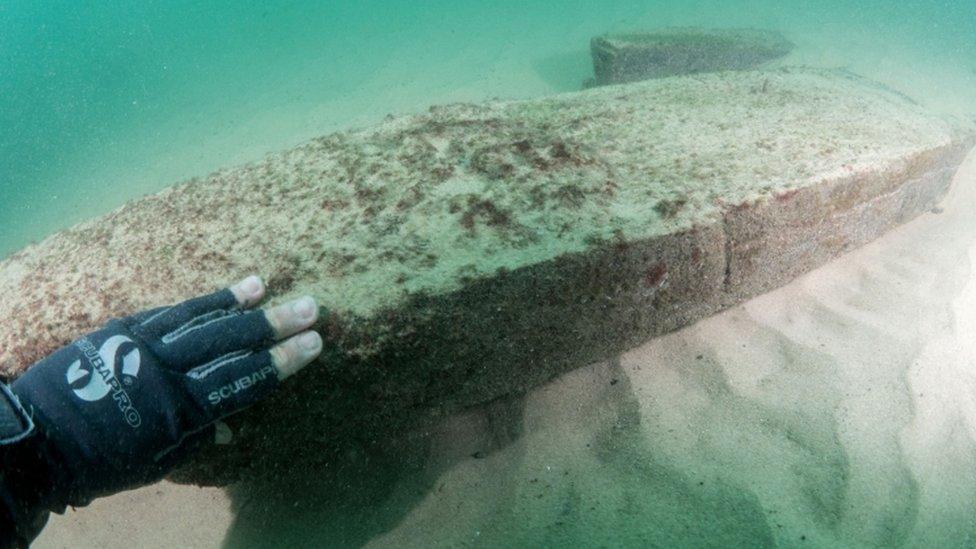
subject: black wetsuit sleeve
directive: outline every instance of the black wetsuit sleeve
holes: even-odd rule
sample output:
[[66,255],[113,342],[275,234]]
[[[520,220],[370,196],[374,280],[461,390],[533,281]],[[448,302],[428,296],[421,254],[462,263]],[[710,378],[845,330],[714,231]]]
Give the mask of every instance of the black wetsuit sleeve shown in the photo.
[[52,483],[48,475],[48,464],[39,442],[42,435],[38,432],[29,413],[23,408],[6,384],[0,383],[0,548],[15,547],[26,547],[40,532],[47,520],[49,513],[47,505]]

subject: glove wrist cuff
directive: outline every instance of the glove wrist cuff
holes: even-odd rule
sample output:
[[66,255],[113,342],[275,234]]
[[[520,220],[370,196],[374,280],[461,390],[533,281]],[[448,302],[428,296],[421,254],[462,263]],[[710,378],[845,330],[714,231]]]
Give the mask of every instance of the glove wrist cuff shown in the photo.
[[55,478],[58,473],[52,465],[49,453],[46,448],[46,438],[36,425],[33,416],[6,384],[0,382],[0,504],[4,508],[0,513],[13,522],[18,533],[26,535],[26,539],[31,539],[43,524],[50,510],[63,511],[65,507],[56,502]]

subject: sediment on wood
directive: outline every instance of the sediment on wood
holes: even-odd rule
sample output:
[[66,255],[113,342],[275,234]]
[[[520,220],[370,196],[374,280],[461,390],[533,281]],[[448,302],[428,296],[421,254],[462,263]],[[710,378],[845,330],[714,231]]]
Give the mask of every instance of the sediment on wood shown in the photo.
[[176,475],[182,481],[216,485],[293,468],[328,464],[431,415],[525,391],[572,368],[603,359],[781,285],[929,209],[944,195],[953,174],[976,138],[973,126],[935,116],[899,95],[849,74],[809,69],[782,69],[663,79],[527,101],[439,106],[422,115],[392,118],[374,127],[333,134],[241,167],[223,170],[132,202],[107,215],[52,236],[0,262],[0,312],[7,320],[0,328],[0,365],[7,376],[16,376],[37,359],[111,318],[210,291],[255,271],[268,279],[274,303],[309,292],[328,311],[319,327],[327,341],[326,353],[269,401],[230,419],[235,442],[211,448]]

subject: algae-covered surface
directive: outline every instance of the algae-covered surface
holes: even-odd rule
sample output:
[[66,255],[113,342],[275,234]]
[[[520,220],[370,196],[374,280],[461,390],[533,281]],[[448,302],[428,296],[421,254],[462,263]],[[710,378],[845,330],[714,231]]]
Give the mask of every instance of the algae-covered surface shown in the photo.
[[[260,473],[295,458],[327,464],[335,444],[351,437],[374,437],[421,410],[468,405],[529,388],[564,371],[729,306],[721,294],[721,276],[730,277],[721,222],[746,204],[788,203],[803,192],[841,182],[865,192],[844,197],[851,205],[933,172],[939,176],[921,202],[898,199],[911,207],[878,226],[879,232],[932,200],[972,139],[971,128],[934,117],[904,98],[845,73],[801,68],[668,79],[528,101],[441,106],[421,115],[391,118],[376,127],[333,134],[260,161],[186,182],[52,237],[0,263],[0,288],[8,298],[0,306],[8,322],[0,332],[0,359],[7,374],[15,375],[33,361],[108,318],[207,291],[250,272],[266,273],[276,300],[311,292],[329,312],[323,325],[331,350],[273,402],[237,419],[241,434],[233,447],[215,449],[190,478],[197,482],[225,482],[249,467]],[[759,272],[760,290],[785,281]]]
[[[374,128],[333,134],[244,167],[222,170],[128,205],[98,221],[80,226],[16,255],[3,265],[7,274],[54,257],[118,250],[110,265],[138,281],[145,264],[162,270],[162,278],[216,283],[243,268],[260,268],[257,259],[277,259],[279,290],[293,279],[319,296],[330,310],[363,315],[393,305],[412,292],[441,293],[458,288],[463,281],[585,249],[621,233],[628,240],[668,234],[719,218],[723,207],[904,161],[906,157],[951,143],[955,130],[948,122],[925,113],[905,100],[847,75],[813,70],[784,70],[683,78],[555,97],[536,101],[436,107],[424,115],[392,119]],[[88,271],[78,267],[57,285],[83,284]],[[4,283],[14,287],[22,277],[5,276]],[[163,288],[144,287],[147,299]]]
[[[68,333],[114,314],[179,297],[231,280],[238,273],[270,270],[273,291],[311,291],[333,312],[363,316],[393,306],[414,293],[446,293],[469,281],[592,247],[609,238],[639,239],[675,232],[719,218],[724,207],[874,168],[952,142],[953,126],[902,99],[847,75],[813,70],[784,70],[686,78],[567,95],[536,101],[436,107],[424,115],[394,118],[375,128],[338,133],[242,167],[220,171],[129,204],[106,217],[68,230],[3,262],[2,284],[13,298],[2,305],[16,321],[3,332],[3,367],[12,374],[55,344],[35,327],[59,322],[53,333]],[[106,282],[88,303],[62,301],[62,288],[92,287],[96,279]],[[165,288],[150,282],[162,278],[171,282]],[[24,341],[40,342],[26,350]]]

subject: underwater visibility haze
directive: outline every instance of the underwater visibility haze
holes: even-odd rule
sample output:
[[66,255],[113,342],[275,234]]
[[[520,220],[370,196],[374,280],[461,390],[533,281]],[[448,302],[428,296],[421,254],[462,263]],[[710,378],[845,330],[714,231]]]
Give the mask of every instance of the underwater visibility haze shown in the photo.
[[[976,122],[976,7],[971,0],[849,1],[475,1],[173,2],[2,2],[0,10],[0,257],[191,177],[214,188],[253,177],[253,169],[230,169],[300,145],[260,166],[283,181],[315,163],[316,148],[367,155],[389,142],[409,153],[423,136],[434,156],[471,158],[452,167],[497,183],[493,202],[461,201],[461,228],[430,225],[431,249],[447,259],[453,251],[435,236],[517,225],[542,209],[501,208],[546,190],[504,185],[579,177],[581,188],[559,196],[568,205],[591,200],[591,179],[621,172],[619,161],[669,181],[690,173],[715,186],[678,197],[679,182],[632,195],[660,200],[652,211],[618,198],[622,229],[605,240],[632,243],[650,234],[680,234],[728,195],[773,192],[811,166],[828,174],[845,147],[888,151],[915,140],[930,143]],[[912,207],[875,224],[874,210],[841,223],[850,242],[796,230],[792,242],[758,257],[759,267],[714,263],[726,296],[662,330],[630,337],[639,314],[600,324],[596,314],[552,322],[586,332],[586,349],[574,349],[571,335],[522,339],[500,327],[498,336],[540,345],[510,351],[518,359],[496,373],[514,379],[526,372],[550,373],[530,384],[501,380],[482,393],[445,374],[419,390],[387,363],[362,394],[425,394],[396,413],[410,418],[409,428],[361,429],[362,439],[298,422],[303,457],[326,445],[337,459],[285,463],[290,448],[271,438],[263,455],[288,473],[213,488],[171,481],[115,496],[53,518],[36,546],[212,546],[601,547],[971,547],[976,545],[976,329],[976,161],[959,144],[933,171],[906,177]],[[659,74],[661,84],[616,84],[637,79],[620,50],[638,33],[674,27],[758,30],[751,37],[765,48],[753,61],[737,50],[735,72],[688,77]],[[482,272],[455,279],[432,267],[425,276],[382,270],[362,258],[391,244],[365,213],[361,221],[308,226],[329,252],[329,242],[366,244],[320,286],[340,306],[365,317],[399,292],[471,284]],[[510,253],[491,242],[460,263],[529,266],[592,244],[580,231],[599,226],[583,208],[556,237]],[[130,205],[149,228],[176,219],[191,230],[237,216],[233,194],[172,195],[177,213]],[[737,244],[723,235],[719,244],[695,248],[693,269],[654,265],[640,277],[653,292],[705,293],[710,250],[729,255]],[[341,210],[340,185],[329,182],[330,196],[307,196],[289,182],[262,200]],[[687,117],[632,131],[624,111],[653,119],[647,97],[690,106]],[[310,247],[268,237],[266,256],[319,265]],[[735,136],[760,145],[754,173],[770,185],[743,188],[737,179],[747,163]],[[551,372],[542,367],[548,340],[580,361]],[[612,272],[563,293],[595,298],[616,279]],[[426,392],[446,388],[468,396],[457,406],[430,405]],[[491,193],[466,179],[431,193],[432,204],[448,193]],[[753,98],[772,90],[795,101],[753,109]],[[797,135],[809,135],[792,159],[770,152]],[[284,291],[320,275],[297,270],[275,284]],[[407,208],[393,190],[374,189],[382,208]],[[803,117],[840,96],[844,109],[813,119]],[[261,220],[247,226],[270,234],[294,220]],[[595,71],[590,40],[611,34],[599,44],[607,66]],[[739,272],[758,272],[762,282],[736,291]],[[795,259],[806,242],[824,252],[808,263]],[[526,293],[525,308],[535,298],[560,312],[563,300]],[[864,141],[824,132],[857,127]],[[200,237],[232,240],[225,224]],[[163,287],[197,275],[188,271],[154,283]],[[643,214],[665,221],[641,233]],[[714,106],[742,97],[724,113]],[[240,184],[241,193],[270,187]],[[492,368],[509,354],[484,359]]]

